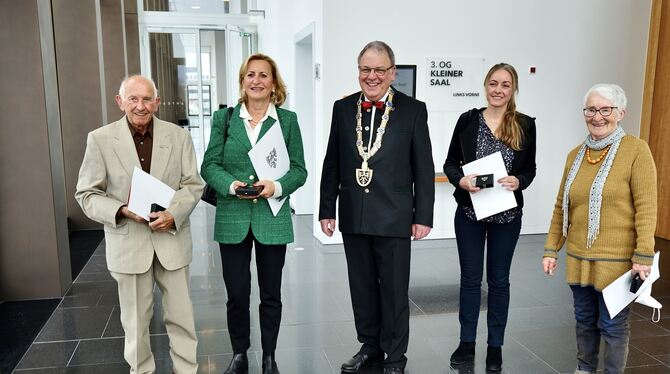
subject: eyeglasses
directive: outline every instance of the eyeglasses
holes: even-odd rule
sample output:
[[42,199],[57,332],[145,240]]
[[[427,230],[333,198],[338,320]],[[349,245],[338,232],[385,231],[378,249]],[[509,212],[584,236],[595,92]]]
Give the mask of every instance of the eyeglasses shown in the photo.
[[358,67],[360,76],[368,76],[372,71],[375,75],[379,77],[383,76],[391,69],[395,67],[396,66],[391,66],[387,68],[381,67],[372,68],[365,66],[361,67],[361,66]]
[[595,113],[600,113],[602,117],[607,117],[612,114],[612,113],[614,109],[618,109],[618,107],[614,107],[608,106],[610,107],[601,107],[600,109],[590,108],[584,108],[583,110],[584,116],[589,117],[593,117],[597,114]]

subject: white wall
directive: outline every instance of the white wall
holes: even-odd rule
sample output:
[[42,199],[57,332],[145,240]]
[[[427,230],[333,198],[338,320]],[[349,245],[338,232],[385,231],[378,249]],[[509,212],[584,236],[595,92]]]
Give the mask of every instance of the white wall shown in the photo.
[[[322,61],[323,46],[322,39],[323,32],[322,28],[323,22],[322,0],[287,0],[283,1],[269,0],[258,0],[258,9],[265,9],[266,19],[258,24],[259,46],[259,52],[265,53],[271,56],[277,63],[283,78],[288,87],[289,94],[287,102],[284,106],[296,111],[296,69],[299,65],[303,69],[304,64],[296,64],[295,60],[296,50],[295,45],[298,40],[306,36],[305,33],[308,29],[312,34],[313,60],[317,63]],[[314,207],[318,200],[318,182],[316,169],[321,167],[321,159],[316,159],[314,155],[320,153],[315,150],[315,139],[322,124],[316,122],[316,118],[323,118],[323,89],[321,80],[315,80],[314,85],[314,96],[313,100],[315,104],[311,113],[304,111],[297,111],[300,126],[305,150],[305,159],[308,172],[308,178],[306,184],[292,195],[292,205],[298,214],[304,213],[304,206]],[[308,72],[301,71],[301,75]]]
[[[587,133],[581,113],[583,93],[597,82],[616,82],[626,90],[629,100],[628,116],[622,124],[627,132],[638,136],[651,0],[565,0],[560,2],[531,0],[485,1],[426,0],[419,2],[391,0],[373,9],[359,1],[345,0],[312,3],[298,0],[277,2],[266,0],[266,28],[258,31],[264,48],[281,60],[282,72],[289,74],[293,52],[293,34],[312,21],[316,22],[316,62],[322,65],[322,78],[317,87],[316,117],[321,119],[316,128],[315,159],[321,161],[324,155],[333,102],[345,95],[358,91],[356,57],[361,48],[369,41],[377,39],[385,41],[394,49],[397,64],[417,64],[417,98],[428,103],[430,128],[436,170],[441,170],[458,113],[430,111],[430,98],[426,96],[425,61],[428,56],[484,57],[488,66],[503,61],[515,66],[520,74],[518,109],[537,118],[538,131],[537,178],[524,194],[525,198],[523,233],[545,233],[548,227],[567,152],[581,142]],[[453,187],[441,182],[436,188],[435,225],[431,238],[453,237]],[[530,75],[527,68],[537,65],[537,74]],[[315,234],[319,239],[323,237],[315,224]],[[321,175],[316,175],[316,188]]]

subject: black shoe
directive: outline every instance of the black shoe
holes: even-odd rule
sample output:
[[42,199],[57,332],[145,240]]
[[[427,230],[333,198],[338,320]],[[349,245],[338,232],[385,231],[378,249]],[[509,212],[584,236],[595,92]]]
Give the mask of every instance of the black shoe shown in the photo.
[[383,361],[383,354],[381,353],[376,354],[372,355],[359,352],[346,362],[342,364],[341,369],[342,373],[353,374],[360,373],[371,366],[375,364],[379,363]]
[[386,374],[404,374],[405,372],[403,368],[393,367],[385,367],[383,373]]
[[262,362],[262,373],[265,374],[280,374],[275,360],[272,355],[263,355]]
[[246,353],[238,353],[233,355],[233,357],[228,367],[224,372],[224,374],[248,374],[248,359]]
[[486,365],[486,370],[489,371],[498,372],[502,370],[502,352],[501,347],[496,347],[488,346],[487,350]]
[[451,356],[450,360],[451,364],[455,365],[459,365],[470,362],[474,361],[475,351],[475,342],[460,342],[458,347]]

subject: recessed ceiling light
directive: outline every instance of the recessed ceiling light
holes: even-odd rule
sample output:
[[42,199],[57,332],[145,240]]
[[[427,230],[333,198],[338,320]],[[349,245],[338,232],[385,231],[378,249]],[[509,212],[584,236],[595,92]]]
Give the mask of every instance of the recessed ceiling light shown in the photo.
[[191,6],[191,9],[200,9],[200,6]]

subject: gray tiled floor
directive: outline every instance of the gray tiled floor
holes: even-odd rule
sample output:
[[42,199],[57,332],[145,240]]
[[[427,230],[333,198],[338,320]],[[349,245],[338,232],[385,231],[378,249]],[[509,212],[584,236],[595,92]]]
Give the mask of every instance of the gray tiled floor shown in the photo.
[[[341,246],[322,246],[311,236],[312,216],[300,216],[295,219],[296,242],[289,246],[283,280],[283,316],[276,357],[283,374],[339,373],[339,366],[358,349],[353,321],[344,255]],[[116,285],[105,268],[104,241],[96,251],[16,369],[15,373],[128,373],[128,367],[123,360],[123,331],[120,324]],[[511,303],[505,344],[503,348],[504,372],[517,374],[572,373],[575,366],[574,324],[571,293],[565,282],[564,267],[553,277],[546,277],[540,270],[540,257],[545,235],[528,235],[520,238],[515,255],[511,279]],[[454,240],[433,240],[413,243],[410,292],[411,328],[407,372],[413,374],[452,373],[483,373],[486,348],[485,304],[487,293],[484,285],[475,364],[469,367],[449,368],[449,358],[458,343],[458,258]],[[198,349],[199,373],[222,373],[232,356],[225,316],[226,296],[217,244],[212,242],[213,208],[200,204],[192,216],[194,255],[191,271],[192,298],[199,341]],[[631,339],[627,373],[670,373],[670,315],[663,313],[661,322],[650,323],[651,310],[636,304],[631,315]],[[162,321],[160,294],[156,289],[153,321],[150,327],[152,344],[158,373],[170,373],[169,342]],[[260,373],[260,337],[258,326],[258,289],[252,288],[250,373]],[[653,294],[666,306],[670,305],[670,284],[666,275],[654,285]],[[378,368],[368,373],[379,373]]]

